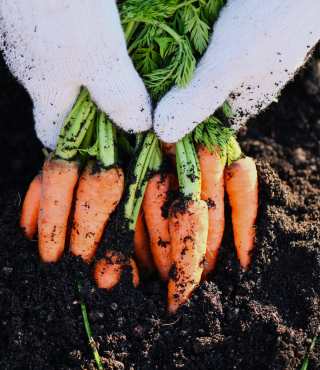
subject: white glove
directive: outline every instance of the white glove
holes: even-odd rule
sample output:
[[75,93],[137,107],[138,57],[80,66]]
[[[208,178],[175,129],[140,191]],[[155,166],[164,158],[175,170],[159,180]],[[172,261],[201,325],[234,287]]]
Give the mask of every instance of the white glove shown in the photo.
[[169,143],[175,142],[194,129],[196,125],[215,112],[227,99],[235,114],[234,120],[236,127],[246,122],[248,118],[268,106],[277,96],[288,80],[292,79],[295,72],[305,61],[307,54],[320,38],[320,24],[319,20],[320,0],[270,0],[266,1],[256,0],[229,0],[223,10],[215,26],[213,36],[207,51],[198,66],[191,82],[186,88],[174,87],[160,102],[155,111],[154,122],[155,131],[162,140]]
[[1,46],[6,62],[13,73],[27,89],[33,100],[37,134],[44,145],[54,148],[63,120],[70,109],[82,85],[86,86],[101,109],[108,113],[113,121],[125,130],[134,132],[148,130],[152,125],[150,100],[146,90],[128,55],[115,0],[0,0],[0,22]]

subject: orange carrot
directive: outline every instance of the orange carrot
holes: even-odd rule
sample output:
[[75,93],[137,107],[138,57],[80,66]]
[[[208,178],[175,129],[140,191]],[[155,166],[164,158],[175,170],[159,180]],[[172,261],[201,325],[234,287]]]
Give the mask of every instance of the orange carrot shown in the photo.
[[122,273],[126,269],[131,269],[132,273],[132,282],[134,287],[137,287],[139,284],[139,275],[137,267],[134,260],[131,258],[125,257],[121,252],[115,251],[107,251],[105,257],[97,262],[94,269],[94,278],[96,282],[98,287],[103,289],[110,290],[116,286],[120,281]]
[[40,208],[38,224],[39,238],[39,251],[41,259],[45,262],[56,262],[61,256],[64,250],[69,214],[71,209],[74,189],[78,180],[79,170],[79,164],[75,161],[68,161],[60,159],[49,159],[44,162],[42,173],[42,188],[40,200]]
[[160,174],[155,174],[149,181],[145,193],[143,203],[143,207],[146,223],[150,236],[151,250],[155,264],[163,281],[168,281],[169,272],[171,267],[171,253],[169,229],[169,219],[164,217],[162,209],[167,199],[167,194],[170,188],[170,176],[166,175],[161,176]]
[[124,185],[124,178],[123,171],[119,168],[114,167],[110,169],[99,168],[95,168],[95,163],[90,160],[80,178],[76,196],[76,202],[70,242],[70,249],[73,254],[77,256],[81,256],[84,261],[88,263],[92,261],[106,225],[109,219],[110,215],[116,208],[122,196]]
[[21,221],[21,225],[26,228],[26,234],[29,238],[36,232],[36,218],[38,223],[39,252],[41,259],[45,262],[56,262],[61,256],[64,250],[69,216],[72,204],[74,189],[78,180],[79,172],[79,163],[76,159],[78,155],[81,144],[84,140],[96,114],[96,105],[91,101],[89,93],[86,88],[81,88],[79,95],[69,114],[68,114],[60,131],[55,150],[45,161],[43,166],[41,182],[37,180],[31,185],[26,198],[22,213]]
[[211,151],[203,145],[199,145],[198,150],[198,155],[201,173],[201,199],[208,203],[209,221],[208,236],[205,262],[203,274],[203,278],[207,278],[205,277],[214,270],[216,264],[218,253],[221,243],[224,231],[225,220],[224,213],[224,169],[226,160],[225,156],[221,157],[219,149]]
[[37,232],[38,222],[38,218],[40,205],[41,185],[41,175],[37,175],[32,181],[29,186],[28,190],[25,196],[22,209],[20,221],[20,225],[26,237],[31,240]]
[[191,136],[187,135],[176,144],[176,151],[177,170],[180,188],[183,198],[174,203],[171,208],[169,222],[169,226],[171,241],[171,248],[172,268],[170,275],[168,286],[168,312],[175,313],[181,305],[187,301],[200,281],[203,270],[208,234],[208,207],[206,202],[200,199],[201,189],[200,167]]
[[235,245],[240,264],[244,269],[248,268],[251,262],[251,252],[254,247],[255,233],[255,223],[257,215],[258,205],[258,183],[256,166],[254,160],[248,156],[237,160],[225,169],[225,177],[226,189],[232,211],[232,220]]
[[142,210],[140,210],[137,220],[134,235],[134,244],[135,256],[139,266],[143,269],[147,271],[154,271],[154,264],[150,248],[150,241],[148,233],[146,228]]
[[205,256],[208,231],[208,208],[206,202],[199,200],[189,200],[186,205],[186,209],[179,210],[174,210],[175,204],[169,222],[171,241],[171,254],[173,266],[168,285],[168,309],[170,313],[175,313],[179,307],[187,301],[200,281],[203,270],[203,265]]

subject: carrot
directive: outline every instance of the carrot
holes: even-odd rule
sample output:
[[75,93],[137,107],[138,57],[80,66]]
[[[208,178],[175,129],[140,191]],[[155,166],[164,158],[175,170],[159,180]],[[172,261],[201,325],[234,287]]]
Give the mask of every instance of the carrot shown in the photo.
[[170,176],[166,175],[156,174],[149,181],[145,193],[143,203],[143,207],[146,223],[150,236],[151,250],[155,264],[162,280],[167,281],[169,276],[169,272],[171,267],[171,252],[169,228],[169,219],[164,217],[162,209],[167,199],[167,194],[170,188]]
[[33,238],[37,231],[38,218],[40,205],[41,185],[42,179],[40,174],[34,178],[30,184],[23,203],[21,215],[20,220],[20,225],[26,237],[31,240]]
[[199,145],[198,150],[198,154],[201,172],[201,199],[207,202],[208,206],[209,218],[208,236],[205,261],[203,274],[203,278],[213,271],[215,267],[224,231],[225,220],[224,211],[224,169],[226,160],[225,156],[221,156],[218,146],[212,152],[205,145]]
[[169,223],[172,249],[171,256],[174,263],[168,286],[168,308],[170,313],[175,313],[180,306],[188,300],[196,286],[199,284],[203,270],[203,264],[206,251],[206,247],[208,230],[208,208],[206,202],[200,200],[196,201],[188,201],[185,209],[174,211],[174,204]]
[[124,185],[124,178],[123,171],[119,168],[112,168],[108,169],[100,168],[95,168],[95,163],[90,160],[80,178],[76,196],[76,202],[70,242],[70,249],[73,254],[77,256],[81,256],[84,261],[88,263],[92,261],[106,225],[112,212],[115,210],[122,196]]
[[87,130],[92,124],[96,111],[95,105],[89,101],[90,97],[87,89],[83,88],[80,93],[60,132],[56,148],[55,150],[44,163],[42,173],[42,187],[40,199],[40,206],[38,223],[39,243],[39,252],[41,259],[45,262],[56,262],[61,256],[64,249],[66,238],[69,214],[72,206],[73,197],[73,193],[78,180],[80,165],[77,156],[79,148],[86,135]]
[[251,262],[251,253],[254,247],[255,233],[255,223],[257,215],[258,205],[258,183],[256,166],[254,160],[248,156],[237,160],[225,169],[225,178],[226,188],[232,212],[232,220],[235,246],[240,264],[244,269],[248,269]]
[[107,251],[105,257],[97,262],[95,266],[94,273],[94,278],[98,287],[103,289],[110,290],[114,288],[119,282],[121,278],[122,273],[127,269],[131,269],[132,273],[132,282],[134,287],[137,287],[139,284],[139,276],[137,267],[133,259],[125,257],[121,252],[115,251]]
[[154,271],[154,264],[150,248],[150,241],[148,233],[146,228],[142,210],[141,212],[140,210],[137,220],[134,235],[134,246],[135,256],[139,266],[143,269],[147,271]]
[[74,161],[68,161],[60,159],[52,159],[50,158],[45,161],[42,172],[42,190],[40,200],[40,208],[38,224],[39,236],[39,251],[41,259],[45,262],[56,262],[61,256],[64,250],[67,228],[69,214],[71,209],[74,189],[78,180],[79,168],[78,162]]
[[206,202],[200,199],[200,193],[201,185],[199,164],[196,155],[194,146],[190,136],[186,136],[176,144],[177,153],[176,157],[177,161],[177,167],[180,189],[183,195],[182,200],[175,202],[172,206],[170,214],[169,226],[171,241],[171,255],[173,266],[170,275],[168,286],[168,312],[175,313],[181,305],[187,301],[199,283],[203,272],[203,264],[206,250],[206,246],[208,234],[208,208]]
[[85,262],[90,263],[95,255],[97,248],[111,214],[115,210],[121,199],[124,188],[124,175],[122,169],[116,166],[117,159],[116,136],[116,131],[111,122],[102,111],[98,113],[97,120],[97,141],[88,151],[92,156],[96,156],[99,161],[96,163],[93,161],[89,161],[83,174],[80,179],[76,197],[76,204],[70,242],[70,249],[73,254],[77,256],[81,256]]

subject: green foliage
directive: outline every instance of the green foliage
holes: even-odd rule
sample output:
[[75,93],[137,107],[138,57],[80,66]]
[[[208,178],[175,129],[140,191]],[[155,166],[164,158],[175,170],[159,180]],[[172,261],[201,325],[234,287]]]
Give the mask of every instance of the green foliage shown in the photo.
[[218,118],[211,116],[196,127],[193,133],[193,136],[195,143],[203,145],[207,147],[210,152],[218,150],[221,157],[227,159],[227,163],[230,164],[234,161],[240,158],[242,154],[240,147],[236,139],[236,134],[234,130],[230,128],[223,126],[222,122]]
[[124,23],[132,21],[141,20],[142,22],[146,20],[155,20],[164,19],[172,16],[181,2],[182,1],[176,0],[125,0],[121,6],[121,16]]
[[204,3],[205,3],[204,10],[203,10],[206,17],[207,17],[208,21],[214,22],[217,18],[219,14],[220,10],[224,5],[225,4],[225,0],[205,0]]
[[173,81],[180,86],[186,86],[192,76],[195,67],[196,61],[192,53],[189,41],[186,37],[182,37],[178,45],[176,45],[174,52],[170,50],[172,56],[170,64],[162,68],[158,68],[151,71],[145,75],[145,83],[147,87],[152,93],[153,97],[158,98],[162,96],[171,86]]
[[[217,148],[225,150],[229,141],[231,137],[235,135],[234,130],[223,126],[222,122],[218,118],[211,116],[206,120],[199,124],[194,131],[194,141],[199,144],[201,144],[207,147],[209,151],[214,152]],[[221,152],[221,154],[226,154],[224,153]]]
[[[129,53],[137,70],[141,75],[153,99],[157,101],[174,85],[184,87],[191,81],[197,62],[207,48],[213,24],[218,17],[220,11],[227,0],[126,0],[122,4],[120,10],[121,17],[127,40]],[[211,151],[219,149],[221,156],[226,156],[228,164],[241,157],[241,150],[235,138],[235,132],[231,129],[225,127],[216,117],[212,116],[197,126],[193,133],[195,143],[203,144]],[[224,117],[229,118],[233,115],[230,106],[225,102],[221,108]]]
[[206,49],[208,45],[210,30],[226,0],[125,0],[120,7],[120,13],[128,44],[128,50],[137,70],[141,74],[150,93],[154,100],[158,100],[175,84],[182,87],[186,86],[192,77],[197,61]]

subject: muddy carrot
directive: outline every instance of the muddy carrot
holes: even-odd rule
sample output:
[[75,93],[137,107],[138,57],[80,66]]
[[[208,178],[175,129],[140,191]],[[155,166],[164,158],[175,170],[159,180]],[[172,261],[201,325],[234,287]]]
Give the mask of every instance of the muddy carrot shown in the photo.
[[77,256],[81,256],[85,262],[90,263],[95,255],[96,251],[104,230],[111,214],[115,209],[119,202],[123,193],[124,181],[123,171],[119,168],[113,168],[106,170],[102,168],[95,168],[96,165],[94,161],[89,161],[85,169],[80,178],[76,196],[76,204],[70,241],[70,249],[73,254]]
[[145,223],[143,212],[140,210],[137,220],[134,235],[134,247],[135,257],[140,268],[150,272],[154,270],[154,264],[150,248],[150,240],[148,232]]
[[206,202],[200,199],[201,184],[199,164],[193,143],[190,136],[187,136],[177,143],[176,148],[177,169],[180,188],[183,198],[173,204],[170,213],[169,227],[171,239],[171,257],[173,263],[168,285],[168,312],[175,313],[181,305],[187,302],[194,290],[200,282],[203,269],[208,233],[208,208]]
[[[258,182],[256,165],[253,159],[249,157],[244,157],[236,160],[225,169],[225,178],[226,188],[232,212],[232,221],[234,237],[234,241],[238,257],[240,264],[244,269],[248,268],[251,262],[251,254],[254,247],[255,235],[255,224],[258,208]],[[238,144],[234,141],[234,145],[238,146]]]
[[226,161],[226,157],[221,154],[221,150],[217,147],[211,151],[205,145],[199,145],[197,152],[199,160],[201,173],[201,199],[207,202],[209,215],[209,221],[207,247],[203,274],[203,278],[213,271],[215,267],[224,231],[225,220],[224,211],[224,169]]
[[45,161],[42,172],[42,187],[40,201],[40,207],[38,223],[39,245],[39,252],[41,259],[45,262],[56,262],[62,255],[65,245],[68,221],[73,199],[73,193],[78,180],[79,172],[79,162],[76,160],[79,147],[86,134],[87,129],[91,125],[94,118],[96,109],[94,104],[88,101],[90,97],[87,89],[82,89],[78,98],[70,113],[66,119],[59,136],[56,149]]
[[201,171],[201,198],[207,202],[209,209],[209,225],[207,245],[206,258],[203,275],[203,279],[214,270],[216,263],[224,231],[225,220],[224,211],[224,171],[227,157],[233,157],[240,153],[235,153],[234,149],[228,145],[231,141],[235,134],[233,130],[224,126],[218,118],[212,116],[196,127],[194,131],[193,136],[195,141],[198,145],[198,153]]
[[73,254],[77,256],[81,256],[85,262],[90,263],[93,259],[107,223],[111,214],[117,206],[123,193],[124,185],[124,177],[122,169],[116,166],[116,161],[115,134],[113,126],[104,113],[100,112],[97,119],[99,147],[96,154],[99,159],[98,163],[92,160],[88,162],[85,169],[80,178],[76,196],[76,201],[70,241],[70,249]]
[[137,287],[139,284],[139,275],[137,267],[134,260],[117,251],[112,251],[110,250],[106,252],[105,258],[101,259],[96,263],[94,271],[94,278],[96,282],[98,287],[103,289],[110,290],[114,288],[120,281],[122,273],[127,269],[131,270],[132,276],[132,282],[134,287]]
[[68,221],[72,203],[74,189],[78,180],[79,168],[79,164],[74,161],[67,161],[59,159],[52,159],[50,158],[45,161],[42,171],[42,190],[40,200],[40,209],[38,222],[39,238],[39,252],[41,259],[45,262],[56,262],[61,256],[64,250]]
[[146,222],[150,237],[150,242],[151,250],[156,267],[163,281],[168,281],[169,273],[171,266],[171,252],[169,228],[169,219],[163,215],[163,208],[167,200],[167,194],[170,189],[170,178],[168,174],[155,174],[148,182],[143,202],[143,208]]
[[20,225],[26,237],[31,240],[35,235],[37,231],[38,218],[40,205],[41,185],[41,175],[37,175],[30,184],[24,199],[20,220]]

